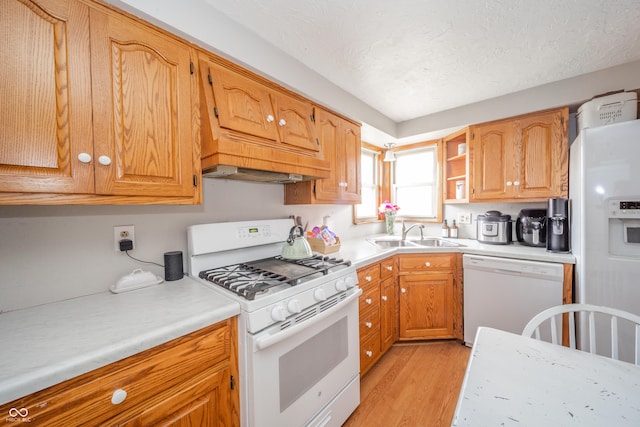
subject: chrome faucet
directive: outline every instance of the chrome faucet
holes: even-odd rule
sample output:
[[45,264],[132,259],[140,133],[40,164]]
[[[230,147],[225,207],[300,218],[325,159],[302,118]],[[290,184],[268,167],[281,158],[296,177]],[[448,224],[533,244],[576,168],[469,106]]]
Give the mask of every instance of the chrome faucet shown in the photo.
[[407,235],[410,230],[416,227],[419,227],[421,240],[424,240],[423,231],[424,225],[422,224],[415,224],[411,226],[408,228],[406,228],[404,219],[402,222],[402,240],[405,240]]

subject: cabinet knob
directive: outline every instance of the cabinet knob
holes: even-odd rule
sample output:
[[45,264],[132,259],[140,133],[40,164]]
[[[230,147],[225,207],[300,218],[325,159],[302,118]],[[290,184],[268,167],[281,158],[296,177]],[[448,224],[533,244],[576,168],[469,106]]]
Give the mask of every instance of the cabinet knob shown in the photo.
[[519,186],[520,184],[520,182],[518,181],[514,181],[514,186]]
[[404,293],[406,293],[406,289],[405,288],[401,288],[401,292]]
[[393,269],[393,267],[391,266],[386,266],[386,268],[388,271],[392,271]]
[[270,123],[274,121],[275,120],[273,115],[269,114],[270,115],[267,115],[266,119],[268,123]]
[[103,155],[98,158],[98,161],[101,165],[106,166],[110,165],[111,164],[111,160],[110,157]]
[[127,396],[127,392],[122,389],[118,389],[114,391],[111,399],[111,403],[115,405],[117,405],[121,403],[125,400]]
[[370,322],[366,322],[365,325],[366,327],[371,328],[372,328],[372,323]]
[[367,304],[372,304],[372,299],[370,298],[366,298],[365,301]]
[[286,125],[286,121],[285,119],[281,119],[278,121],[278,125],[281,126],[281,127]]
[[383,296],[385,295],[381,296],[381,298],[383,301],[387,301],[388,297],[387,299],[387,296]]
[[371,280],[372,282],[372,278],[371,276],[367,276],[366,275],[365,280],[370,282]]
[[367,351],[365,352],[368,357],[372,357],[372,353],[373,355],[372,351]]
[[431,265],[431,263],[429,262],[425,262],[425,266],[428,267],[432,266]]
[[514,184],[510,181],[507,181],[506,184],[506,186],[511,186]]
[[85,152],[78,154],[78,160],[82,163],[90,163],[92,159],[92,156],[88,153],[83,153]]

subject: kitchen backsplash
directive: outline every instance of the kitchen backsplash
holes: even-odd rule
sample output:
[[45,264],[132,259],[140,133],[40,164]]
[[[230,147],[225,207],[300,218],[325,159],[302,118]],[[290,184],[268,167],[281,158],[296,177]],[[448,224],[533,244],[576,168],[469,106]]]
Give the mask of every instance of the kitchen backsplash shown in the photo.
[[[2,236],[0,247],[0,313],[105,291],[122,276],[139,267],[163,277],[163,268],[150,264],[141,264],[114,250],[113,227],[117,225],[134,225],[136,246],[130,255],[143,260],[162,264],[164,252],[181,250],[186,258],[186,228],[192,224],[265,218],[282,218],[292,215],[299,215],[311,225],[321,224],[325,216],[329,216],[329,223],[344,240],[384,232],[384,224],[378,223],[357,225],[352,224],[352,208],[348,205],[305,205],[283,206],[283,186],[276,184],[261,184],[231,180],[205,179],[204,184],[204,203],[197,206],[0,206],[0,232]],[[459,225],[461,238],[476,238],[475,217],[489,209],[500,210],[515,217],[521,208],[544,207],[544,204],[471,204],[445,206],[445,217],[450,221],[463,212],[472,214],[472,225]],[[427,224],[426,234],[440,236],[440,224]],[[397,224],[397,234],[401,227]]]

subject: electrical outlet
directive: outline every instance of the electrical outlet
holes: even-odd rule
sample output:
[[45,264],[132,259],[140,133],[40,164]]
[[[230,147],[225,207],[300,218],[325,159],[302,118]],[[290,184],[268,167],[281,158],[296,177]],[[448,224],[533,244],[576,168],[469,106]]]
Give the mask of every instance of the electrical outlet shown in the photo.
[[133,246],[135,248],[135,234],[133,225],[127,225],[125,226],[114,226],[114,248],[116,252],[120,252],[119,242],[124,239],[132,240]]
[[461,224],[471,224],[471,213],[460,213],[458,216],[458,223]]

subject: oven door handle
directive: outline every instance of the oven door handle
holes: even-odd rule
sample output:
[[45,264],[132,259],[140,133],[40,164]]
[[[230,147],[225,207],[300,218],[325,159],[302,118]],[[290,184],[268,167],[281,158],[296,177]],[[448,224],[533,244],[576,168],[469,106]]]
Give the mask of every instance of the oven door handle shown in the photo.
[[357,300],[362,293],[361,288],[356,288],[355,292],[347,297],[347,298],[329,309],[319,314],[312,319],[301,323],[283,331],[272,335],[256,339],[255,345],[259,350],[263,350],[272,346],[312,326],[334,314],[338,310],[355,300]]

